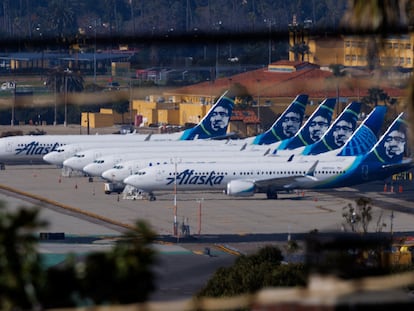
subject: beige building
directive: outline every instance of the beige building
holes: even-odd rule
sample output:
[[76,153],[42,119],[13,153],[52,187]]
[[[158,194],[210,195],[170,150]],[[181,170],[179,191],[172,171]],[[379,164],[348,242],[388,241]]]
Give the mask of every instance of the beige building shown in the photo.
[[[414,33],[403,35],[390,36],[386,38],[375,38],[371,36],[342,35],[336,36],[312,36],[308,28],[296,24],[290,26],[289,41],[289,45],[291,48],[289,52],[289,61],[299,60],[317,64],[323,68],[327,68],[333,64],[340,64],[346,67],[354,67],[365,68],[369,66],[371,61],[384,68],[396,68],[409,70],[413,70],[414,48],[413,50],[414,38]],[[307,46],[308,50],[304,49],[303,46]]]

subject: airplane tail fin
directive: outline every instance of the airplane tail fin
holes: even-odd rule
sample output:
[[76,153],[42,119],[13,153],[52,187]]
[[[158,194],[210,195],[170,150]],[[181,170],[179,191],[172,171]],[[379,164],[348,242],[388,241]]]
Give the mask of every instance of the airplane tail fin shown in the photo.
[[337,155],[340,156],[355,156],[362,155],[370,151],[372,147],[376,144],[384,119],[387,110],[386,106],[376,106],[371,112],[364,120],[352,135],[348,139],[345,144],[341,147]]
[[323,135],[321,139],[314,143],[310,145],[306,146],[301,155],[315,155],[337,149],[344,145],[346,141],[355,130],[357,125],[358,115],[361,109],[361,102],[351,102],[335,120],[328,129]]
[[229,91],[226,91],[217,101],[211,108],[207,114],[203,118],[195,127],[188,129],[184,130],[179,140],[207,139],[217,137],[225,137],[232,113],[234,106],[235,95]]
[[400,113],[400,114],[394,121],[383,135],[371,150],[364,158],[364,162],[368,163],[373,162],[379,162],[385,165],[400,163],[402,162],[406,151],[407,145],[407,123],[404,117],[404,113]]
[[[304,94],[300,94],[295,98],[287,108],[268,130],[263,133],[256,136],[252,144],[257,145],[274,143],[288,138],[293,136],[299,128],[301,123],[302,123],[306,107],[308,100],[308,95]],[[283,124],[287,118],[292,118],[294,117],[297,124],[297,128],[292,127],[291,129],[285,130]]]
[[328,128],[331,122],[332,116],[336,102],[336,98],[326,98],[313,113],[307,121],[295,135],[295,136],[290,139],[284,140],[278,148],[280,150],[290,150],[312,144],[319,140]]

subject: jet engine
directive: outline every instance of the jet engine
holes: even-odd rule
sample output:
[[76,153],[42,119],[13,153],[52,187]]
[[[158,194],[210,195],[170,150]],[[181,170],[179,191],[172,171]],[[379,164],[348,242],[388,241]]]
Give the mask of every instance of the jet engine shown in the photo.
[[244,197],[253,196],[255,192],[255,186],[253,182],[252,181],[240,180],[231,180],[227,185],[227,189],[226,194],[230,196],[240,197]]

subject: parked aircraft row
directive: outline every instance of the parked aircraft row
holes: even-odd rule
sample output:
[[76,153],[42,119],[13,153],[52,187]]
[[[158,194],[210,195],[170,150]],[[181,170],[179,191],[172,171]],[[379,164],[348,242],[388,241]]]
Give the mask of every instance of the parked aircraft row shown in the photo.
[[[361,104],[354,102],[348,105],[327,131],[320,131],[321,126],[315,124],[322,121],[320,115],[328,110],[328,114],[331,115],[331,108],[326,106],[333,101],[325,101],[320,106],[296,134],[292,137],[270,145],[254,145],[247,147],[243,146],[242,152],[236,153],[237,149],[231,149],[231,146],[220,146],[223,148],[212,149],[207,152],[202,148],[182,149],[167,152],[171,159],[178,159],[193,158],[197,156],[198,160],[212,160],[216,157],[230,157],[235,161],[239,161],[246,157],[257,157],[270,155],[285,156],[290,156],[293,154],[317,154],[339,148],[339,140],[335,140],[339,135],[343,122],[347,124],[351,124],[351,131],[356,127],[357,117]],[[146,149],[140,152],[125,148],[117,152],[107,149],[106,155],[102,154],[90,163],[93,154],[96,154],[96,150],[92,149],[84,151],[65,161],[64,165],[77,170],[82,170],[92,176],[102,176],[105,170],[110,169],[119,163],[131,160],[135,160],[137,165],[143,165],[143,160],[147,159],[153,163],[165,163],[167,159],[160,157],[160,149],[156,152],[157,149],[151,149],[149,156]],[[283,145],[288,146],[290,142],[301,142],[303,145],[309,143],[302,137],[311,137],[311,127],[318,127],[318,135],[322,135],[319,139],[318,143],[311,144],[290,150],[278,150]],[[385,114],[379,111],[378,120],[382,119]],[[83,163],[77,159],[81,155]],[[167,151],[163,146],[162,151]],[[155,162],[154,159],[160,159]],[[329,145],[333,142],[332,147]],[[385,112],[385,108],[381,111]]]
[[[382,124],[386,109],[384,106],[378,106],[371,112],[354,133],[353,137],[346,142],[340,147],[332,143],[337,135],[334,133],[338,132],[345,122],[351,122],[356,123],[355,103],[351,103],[335,121],[319,141],[314,144],[307,146],[312,148],[299,148],[289,151],[284,154],[268,152],[262,155],[260,153],[248,152],[243,152],[239,153],[231,152],[230,157],[231,161],[245,161],[249,158],[259,161],[266,160],[266,157],[273,157],[275,161],[278,160],[287,161],[293,154],[296,160],[303,155],[318,155],[319,159],[329,155],[360,155],[366,153],[376,143]],[[105,179],[111,182],[118,183],[123,182],[124,179],[130,175],[136,174],[141,169],[145,167],[171,163],[174,158],[180,161],[188,161],[194,158],[195,153],[188,153],[180,157],[176,157],[168,159],[164,156],[159,154],[148,158],[142,157],[135,154],[135,160],[123,162],[120,161],[110,169],[104,170],[106,160],[119,159],[116,154],[103,157],[85,166],[83,170],[92,176],[101,176]],[[197,156],[197,161],[212,161],[218,157],[211,154],[202,153]],[[218,156],[220,160],[229,155],[222,152]]]
[[[22,161],[33,163],[42,159],[50,163],[66,166],[76,170],[82,170],[91,176],[101,176],[112,183],[132,185],[148,192],[167,189],[173,184],[180,183],[183,190],[191,189],[198,190],[209,189],[224,190],[228,195],[243,196],[252,195],[257,192],[265,192],[269,198],[276,198],[278,191],[313,188],[338,187],[383,177],[396,171],[402,171],[411,168],[411,159],[385,160],[382,166],[377,163],[382,156],[384,143],[376,142],[387,109],[383,106],[376,107],[357,129],[357,123],[361,104],[356,102],[349,104],[340,115],[331,123],[336,101],[333,97],[324,100],[302,126],[308,96],[303,94],[297,96],[267,132],[246,139],[227,141],[217,141],[208,138],[225,137],[235,97],[226,91],[195,128],[184,131],[177,136],[173,134],[165,134],[148,136],[135,134],[125,135],[98,135],[94,136],[76,135],[56,135],[11,137],[0,139],[0,161],[8,163]],[[406,137],[405,125],[401,115],[393,124],[400,124],[402,136]],[[395,142],[394,136],[388,136],[390,142]],[[376,159],[371,154],[381,155]]]
[[[341,148],[338,147],[338,132],[351,132],[355,129],[360,103],[351,103],[333,123],[317,142],[309,145],[301,138],[302,146],[288,151],[283,155],[279,149],[281,145],[288,145],[286,141],[292,142],[296,138],[310,137],[309,126],[319,115],[315,112],[293,137],[278,143],[274,149],[265,156],[257,152],[230,150],[213,150],[210,146],[204,149],[186,150],[180,151],[176,149],[170,150],[166,156],[159,156],[170,149],[164,147],[143,152],[134,152],[129,155],[136,157],[134,171],[129,171],[129,177],[123,176],[121,180],[116,169],[123,168],[122,157],[128,149],[121,150],[121,154],[111,151],[108,156],[98,159],[84,167],[84,171],[92,175],[99,175],[113,182],[121,182],[135,187],[152,194],[153,191],[170,189],[177,181],[181,190],[224,190],[228,195],[239,196],[252,195],[257,192],[265,192],[269,198],[276,198],[278,192],[295,189],[306,189],[339,187],[369,181],[373,179],[386,177],[394,172],[411,168],[411,160],[391,162],[381,168],[368,154],[373,153],[378,154],[378,150],[374,148],[387,109],[383,106],[376,107]],[[117,156],[121,164],[108,171],[104,171],[104,163],[113,161]],[[404,123],[401,115],[395,122],[400,125]],[[176,170],[183,165],[188,168],[182,171]],[[346,174],[350,167],[356,166],[351,173]],[[401,129],[405,136],[405,124]],[[124,161],[125,166],[132,164]],[[365,170],[362,174],[358,169]],[[323,102],[320,107],[326,107]]]
[[211,162],[197,163],[193,161],[180,164],[167,164],[143,168],[137,174],[124,178],[124,183],[151,194],[155,191],[162,190],[172,190],[176,187],[181,190],[194,190],[198,191],[211,190],[220,190],[231,196],[251,196],[257,193],[266,193],[268,198],[277,198],[277,193],[281,191],[301,189],[324,189],[351,186],[371,181],[385,178],[399,172],[410,169],[413,164],[412,159],[403,159],[406,143],[406,125],[401,115],[393,123],[387,131],[368,153],[356,156],[335,156],[325,157],[322,161],[315,156],[308,156],[307,160],[295,161],[290,159],[286,161],[276,161],[272,158],[260,161],[247,159],[242,163],[224,160]]

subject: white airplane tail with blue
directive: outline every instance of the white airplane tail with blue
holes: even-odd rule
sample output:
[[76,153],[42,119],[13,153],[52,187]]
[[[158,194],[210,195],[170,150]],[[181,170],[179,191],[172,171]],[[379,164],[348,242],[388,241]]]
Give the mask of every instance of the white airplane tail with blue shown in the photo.
[[[273,124],[267,131],[256,136],[252,143],[252,144],[257,145],[266,144],[270,144],[284,140],[289,138],[296,134],[297,131],[302,123],[304,116],[306,107],[308,100],[308,95],[304,94],[300,94],[294,99],[288,107]],[[285,124],[287,121],[292,123],[286,128]]]
[[187,140],[216,138],[225,138],[232,113],[234,105],[235,96],[231,94],[231,91],[226,91],[217,101],[214,105],[209,111],[195,127],[187,129],[180,133],[178,140]]

